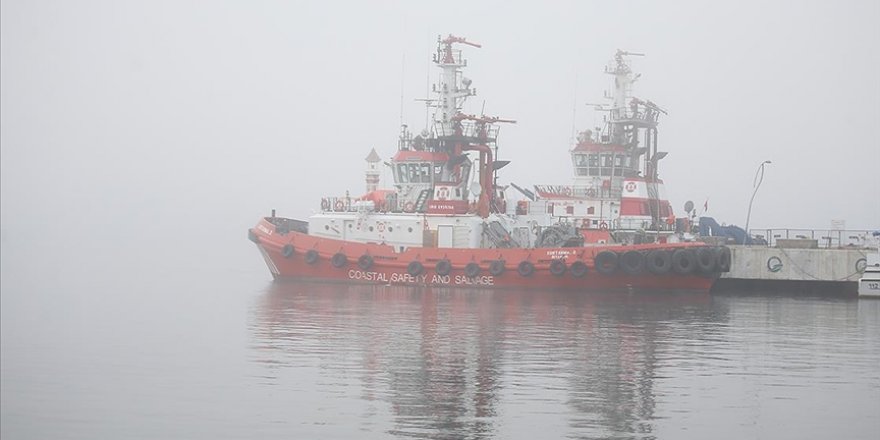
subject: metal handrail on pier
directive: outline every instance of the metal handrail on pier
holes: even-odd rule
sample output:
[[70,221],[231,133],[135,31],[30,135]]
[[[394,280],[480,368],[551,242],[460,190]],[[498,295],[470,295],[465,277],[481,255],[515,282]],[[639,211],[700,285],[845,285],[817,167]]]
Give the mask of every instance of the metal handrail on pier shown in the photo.
[[779,240],[815,240],[818,248],[877,248],[877,239],[874,235],[876,231],[864,230],[842,230],[820,229],[787,229],[750,229],[749,233],[755,245],[765,245],[769,247],[777,247]]

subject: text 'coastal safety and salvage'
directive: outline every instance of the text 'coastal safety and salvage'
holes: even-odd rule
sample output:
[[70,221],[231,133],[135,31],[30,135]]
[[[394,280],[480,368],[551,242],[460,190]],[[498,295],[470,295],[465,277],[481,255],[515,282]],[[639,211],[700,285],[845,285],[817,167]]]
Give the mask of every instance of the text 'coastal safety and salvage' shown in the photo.
[[447,285],[494,285],[494,276],[483,276],[469,277],[462,275],[442,275],[434,274],[412,275],[408,273],[391,273],[364,271],[352,269],[348,273],[349,278],[354,280],[393,283],[430,284]]

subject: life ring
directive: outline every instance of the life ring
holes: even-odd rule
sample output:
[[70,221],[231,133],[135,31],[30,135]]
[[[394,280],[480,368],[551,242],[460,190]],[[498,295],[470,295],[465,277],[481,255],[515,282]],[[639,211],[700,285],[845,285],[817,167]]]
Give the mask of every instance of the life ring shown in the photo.
[[411,202],[406,202],[406,203],[404,206],[404,211],[407,212],[414,212],[414,204]]
[[566,196],[570,196],[572,192],[571,187],[567,186],[563,188],[563,192]]
[[672,267],[675,272],[681,275],[687,275],[693,272],[696,267],[696,255],[691,249],[676,249],[672,254]]
[[608,230],[608,223],[605,221],[601,221],[599,225],[599,229],[602,230]]
[[779,272],[783,269],[784,265],[781,259],[777,256],[771,256],[767,261],[766,265],[768,270],[773,273]]
[[321,208],[324,212],[325,211],[329,210],[331,205],[329,200],[326,198],[322,198],[321,203]]
[[867,267],[867,262],[866,258],[860,258],[856,261],[855,266],[855,268],[856,272],[860,273],[864,273]]
[[614,273],[618,267],[618,254],[609,250],[605,250],[598,253],[594,258],[594,265],[596,270],[603,275],[609,275]]
[[570,267],[570,271],[573,276],[577,278],[581,278],[588,274],[588,266],[582,261],[575,261]]
[[294,253],[294,247],[290,244],[286,244],[281,248],[281,253],[284,258],[290,258]]
[[490,263],[489,270],[490,274],[494,276],[499,276],[504,273],[506,269],[504,260],[495,260]]
[[531,262],[527,261],[523,261],[517,266],[517,271],[521,276],[526,277],[530,277],[535,271],[535,267]]
[[385,230],[385,226],[384,222],[378,222],[376,227],[379,232],[384,232]]
[[413,261],[408,264],[407,269],[407,273],[412,276],[417,276],[422,274],[424,270],[422,263],[418,261]]
[[363,270],[368,270],[373,267],[374,262],[373,258],[369,255],[365,254],[360,257],[359,258],[357,263],[359,268]]
[[558,277],[563,275],[567,269],[565,262],[561,259],[555,259],[550,263],[549,270],[553,275]]
[[670,271],[672,264],[671,254],[668,250],[660,249],[655,249],[648,252],[646,259],[646,266],[649,272],[654,274],[661,275],[668,273]]
[[435,265],[435,271],[438,275],[443,276],[449,275],[452,269],[450,261],[447,259],[440,259]]
[[335,211],[343,211],[344,209],[344,203],[341,201],[343,200],[337,200],[334,206],[335,206]]
[[480,268],[478,264],[474,262],[471,262],[466,265],[464,269],[465,271],[465,275],[470,278],[472,278],[477,277],[480,273]]
[[716,268],[716,258],[712,248],[708,247],[701,247],[696,249],[696,263],[697,267],[701,272],[706,273],[712,273]]
[[625,273],[632,275],[637,275],[643,272],[646,266],[645,257],[640,251],[630,250],[622,254],[619,262]]
[[716,263],[718,271],[723,273],[730,272],[731,266],[731,251],[727,246],[722,246],[714,249],[715,254],[716,258]]
[[441,187],[437,189],[436,199],[441,200],[448,200],[450,193],[450,192],[448,187]]
[[311,249],[306,252],[305,257],[306,264],[313,265],[317,263],[319,259],[319,254],[316,250],[312,249]]
[[347,256],[339,251],[331,257],[331,263],[334,267],[339,268],[343,268],[348,262]]

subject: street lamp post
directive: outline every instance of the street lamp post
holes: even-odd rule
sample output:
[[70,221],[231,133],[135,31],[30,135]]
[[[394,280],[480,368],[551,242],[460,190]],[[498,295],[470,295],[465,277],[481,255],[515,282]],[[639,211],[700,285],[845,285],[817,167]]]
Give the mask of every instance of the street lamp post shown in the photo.
[[745,225],[746,239],[746,244],[750,244],[751,240],[751,235],[749,229],[750,216],[753,202],[757,192],[763,180],[764,174],[765,165],[772,163],[768,160],[766,160],[760,164],[757,170],[753,183],[754,190],[749,203],[748,211]]

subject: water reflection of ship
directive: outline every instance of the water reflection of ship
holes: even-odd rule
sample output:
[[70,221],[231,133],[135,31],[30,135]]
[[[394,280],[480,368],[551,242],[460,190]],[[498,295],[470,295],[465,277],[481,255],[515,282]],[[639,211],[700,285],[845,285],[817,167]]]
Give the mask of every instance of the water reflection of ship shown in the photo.
[[290,356],[319,346],[322,366],[357,369],[364,400],[388,402],[393,418],[393,434],[418,436],[436,434],[482,438],[492,435],[503,388],[517,386],[511,375],[547,375],[563,384],[572,429],[596,429],[620,433],[650,433],[655,401],[653,390],[659,341],[664,340],[662,326],[710,313],[710,295],[693,293],[666,296],[630,294],[576,294],[560,292],[498,291],[309,283],[272,283],[257,309],[252,329],[261,363],[291,362]]

